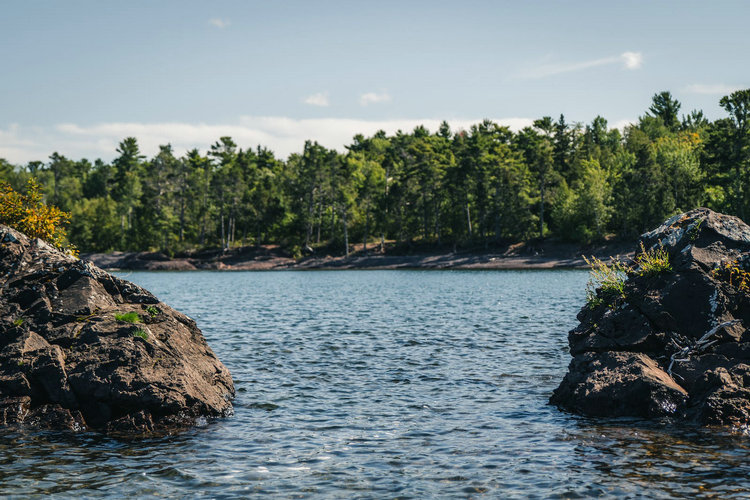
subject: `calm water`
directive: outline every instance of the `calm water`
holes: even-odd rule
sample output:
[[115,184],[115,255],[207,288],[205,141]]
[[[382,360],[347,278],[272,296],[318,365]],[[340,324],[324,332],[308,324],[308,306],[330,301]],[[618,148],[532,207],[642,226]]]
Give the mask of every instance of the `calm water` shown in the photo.
[[565,337],[582,302],[587,273],[572,271],[464,272],[450,271],[343,271],[333,272],[217,273],[133,273],[121,275],[153,291],[157,296],[196,319],[215,352],[231,370],[236,386],[235,416],[178,436],[128,442],[87,434],[0,431],[0,495],[114,496],[332,498],[470,498],[623,496],[628,497],[746,497],[750,491],[750,438],[741,433],[681,429],[662,423],[590,420],[561,413],[546,403],[569,363]]

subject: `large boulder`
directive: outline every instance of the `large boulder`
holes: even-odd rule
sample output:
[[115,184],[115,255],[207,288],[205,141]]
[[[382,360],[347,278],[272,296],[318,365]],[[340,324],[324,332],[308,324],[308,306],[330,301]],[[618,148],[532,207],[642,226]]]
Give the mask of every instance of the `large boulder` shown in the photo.
[[[567,375],[551,397],[551,403],[569,411],[595,416],[670,417],[691,420],[706,425],[750,425],[750,313],[750,227],[737,218],[700,208],[671,218],[652,231],[643,235],[622,294],[607,294],[603,289],[577,314],[580,324],[568,334],[572,358]],[[668,255],[671,271],[651,272],[639,263],[638,257],[662,248]]]
[[20,424],[53,429],[90,429],[108,432],[162,432],[191,425],[202,417],[226,416],[232,412],[233,383],[229,371],[214,355],[194,321],[160,301],[146,290],[101,270],[92,264],[63,254],[40,239],[31,240],[13,229],[0,225],[0,425]]

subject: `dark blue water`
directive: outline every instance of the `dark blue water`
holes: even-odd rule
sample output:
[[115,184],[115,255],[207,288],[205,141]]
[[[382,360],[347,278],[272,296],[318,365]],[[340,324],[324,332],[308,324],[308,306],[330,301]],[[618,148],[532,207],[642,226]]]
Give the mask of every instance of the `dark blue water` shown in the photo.
[[741,431],[686,429],[660,422],[590,420],[565,414],[546,404],[549,396],[563,376],[569,359],[566,336],[584,299],[585,271],[432,271],[343,271],[329,272],[222,273],[218,272],[134,273],[121,275],[147,288],[169,304],[195,318],[214,350],[234,375],[237,392],[234,417],[207,424],[183,435],[125,442],[92,434],[42,433],[22,430],[0,431],[0,494],[26,497],[34,495],[130,497],[423,498],[441,497],[476,498],[625,496],[659,498],[696,496],[745,497],[750,493],[750,439]]

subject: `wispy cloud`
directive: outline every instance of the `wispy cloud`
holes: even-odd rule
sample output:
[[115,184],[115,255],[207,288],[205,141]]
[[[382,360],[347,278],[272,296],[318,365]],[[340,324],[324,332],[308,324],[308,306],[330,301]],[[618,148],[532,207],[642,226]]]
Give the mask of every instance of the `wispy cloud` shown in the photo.
[[230,25],[230,21],[228,19],[216,18],[212,18],[208,20],[209,24],[217,28],[222,29],[226,28]]
[[538,79],[561,74],[586,70],[591,68],[621,64],[625,69],[632,70],[639,69],[643,63],[643,55],[639,52],[632,52],[628,51],[616,56],[576,62],[559,62],[545,63],[534,66],[528,67],[518,72],[514,77],[522,79]]
[[330,104],[328,93],[322,92],[311,95],[304,99],[304,103],[309,105],[321,107],[328,107]]
[[388,102],[391,100],[391,96],[385,92],[381,93],[369,92],[361,95],[360,98],[360,104],[363,106],[367,106],[370,104],[375,104],[379,103]]
[[694,94],[715,95],[727,95],[747,87],[722,84],[692,84],[685,87],[685,92]]
[[[273,117],[243,116],[234,124],[182,123],[178,122],[152,123],[119,122],[84,125],[65,123],[50,127],[29,127],[14,125],[0,129],[0,157],[16,164],[22,164],[34,160],[46,160],[55,151],[75,159],[82,158],[112,160],[116,155],[115,150],[120,141],[129,136],[136,137],[143,153],[151,157],[158,152],[158,146],[169,143],[179,155],[195,147],[205,151],[222,136],[230,136],[243,148],[253,148],[259,145],[270,148],[280,157],[285,157],[294,152],[300,152],[306,139],[315,140],[327,147],[342,150],[345,145],[350,144],[354,134],[372,135],[380,129],[392,134],[399,130],[411,131],[418,125],[423,125],[433,131],[438,130],[442,119],[417,119],[371,120],[337,118],[301,119]],[[516,131],[532,124],[533,120],[526,118],[503,118],[492,120]],[[448,120],[453,130],[468,130],[473,124],[480,123],[484,118]]]

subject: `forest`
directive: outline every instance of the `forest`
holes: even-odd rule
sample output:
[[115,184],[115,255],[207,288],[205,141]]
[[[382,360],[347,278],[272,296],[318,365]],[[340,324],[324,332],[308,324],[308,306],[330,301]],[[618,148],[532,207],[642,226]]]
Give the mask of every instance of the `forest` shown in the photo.
[[16,166],[0,158],[0,181],[21,192],[32,177],[41,185],[46,202],[69,213],[68,239],[82,252],[104,252],[116,250],[156,250],[171,254],[191,249],[276,244],[297,256],[323,249],[347,255],[355,243],[376,251],[387,240],[403,249],[422,248],[479,249],[537,238],[586,243],[619,238],[631,239],[676,213],[701,206],[744,218],[750,206],[750,89],[733,92],[719,101],[727,116],[710,122],[699,109],[680,115],[681,104],[667,91],[655,94],[649,107],[637,121],[620,132],[599,116],[586,125],[545,116],[517,133],[486,119],[467,130],[453,131],[445,121],[436,132],[420,126],[411,131],[389,135],[381,131],[368,138],[357,134],[343,152],[307,140],[301,152],[282,159],[263,146],[241,148],[229,137],[221,137],[205,154],[195,148],[180,156],[166,143],[152,159],[144,157],[135,138],[124,138],[112,163],[69,158],[55,151],[47,162],[35,161]]

